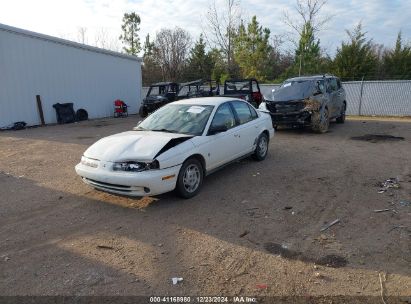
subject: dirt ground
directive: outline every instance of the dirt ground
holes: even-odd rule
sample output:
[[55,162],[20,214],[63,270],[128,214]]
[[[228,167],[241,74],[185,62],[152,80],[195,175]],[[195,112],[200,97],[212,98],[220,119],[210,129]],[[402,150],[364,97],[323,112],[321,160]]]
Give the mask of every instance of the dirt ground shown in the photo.
[[[411,120],[385,121],[358,119],[349,120],[343,125],[333,123],[328,133],[321,135],[297,129],[279,130],[270,144],[269,154],[263,163],[246,159],[231,165],[207,177],[199,196],[185,201],[170,193],[151,198],[132,199],[99,192],[85,185],[75,173],[74,168],[86,148],[101,137],[131,129],[140,118],[132,116],[124,119],[104,119],[66,125],[50,126],[19,131],[0,132],[0,295],[175,295],[330,296],[339,295],[372,296],[380,303],[381,285],[384,296],[411,297],[411,124]],[[354,140],[350,138],[369,134],[397,136],[405,139]],[[381,184],[389,178],[397,178],[398,185],[380,194]],[[321,232],[321,228],[337,219],[339,223]],[[171,277],[182,277],[183,281],[173,286]]]

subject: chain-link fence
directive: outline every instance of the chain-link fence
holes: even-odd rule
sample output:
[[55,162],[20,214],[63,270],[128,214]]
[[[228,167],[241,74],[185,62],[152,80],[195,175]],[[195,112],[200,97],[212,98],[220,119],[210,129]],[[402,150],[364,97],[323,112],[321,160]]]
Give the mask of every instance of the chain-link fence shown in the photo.
[[[347,106],[347,115],[364,115],[387,116],[411,116],[411,80],[396,80],[390,81],[355,81],[343,82],[342,84],[346,92]],[[272,94],[272,89],[277,88],[281,85],[277,84],[261,84],[260,87],[263,95],[269,100]],[[144,86],[143,91],[143,96],[146,95],[148,88]],[[220,92],[223,94],[223,87]]]

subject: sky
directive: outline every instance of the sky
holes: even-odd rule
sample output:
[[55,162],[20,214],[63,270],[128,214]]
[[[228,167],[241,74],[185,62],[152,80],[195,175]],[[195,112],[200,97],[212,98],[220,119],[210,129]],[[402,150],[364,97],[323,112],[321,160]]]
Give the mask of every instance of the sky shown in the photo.
[[[79,28],[85,29],[85,43],[92,45],[97,45],[103,40],[107,48],[121,50],[121,44],[118,40],[121,30],[122,18],[124,13],[134,11],[141,16],[141,28],[140,35],[142,42],[148,32],[153,39],[156,33],[162,28],[172,28],[177,26],[189,31],[195,41],[206,26],[206,13],[212,0],[198,0],[194,1],[180,0],[75,0],[68,1],[55,0],[0,0],[0,23],[66,39],[82,42]],[[320,12],[323,16],[333,16],[318,36],[322,47],[327,54],[333,56],[341,41],[348,39],[344,29],[353,29],[355,25],[361,22],[368,38],[373,38],[374,42],[390,47],[394,46],[397,34],[401,29],[405,42],[411,42],[411,0],[329,0]],[[248,21],[255,14],[261,25],[269,28],[274,35],[286,35],[290,30],[283,22],[284,11],[288,11],[291,17],[296,17],[295,8],[295,0],[239,0],[243,18]],[[227,0],[216,0],[217,7],[223,7]],[[291,44],[286,43],[281,47],[285,50],[291,48]]]

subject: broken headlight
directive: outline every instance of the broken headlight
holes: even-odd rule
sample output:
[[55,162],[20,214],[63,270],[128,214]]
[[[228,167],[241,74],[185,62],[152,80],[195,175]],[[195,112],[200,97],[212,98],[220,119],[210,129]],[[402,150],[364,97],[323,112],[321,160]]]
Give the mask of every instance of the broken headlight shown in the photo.
[[155,160],[151,162],[139,162],[135,161],[121,162],[117,162],[113,164],[113,170],[116,171],[138,172],[154,169],[159,169],[159,161]]

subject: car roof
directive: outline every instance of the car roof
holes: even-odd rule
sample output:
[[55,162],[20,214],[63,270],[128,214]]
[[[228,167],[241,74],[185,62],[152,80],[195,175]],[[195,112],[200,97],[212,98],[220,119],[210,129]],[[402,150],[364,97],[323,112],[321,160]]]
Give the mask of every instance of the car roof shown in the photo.
[[173,103],[176,104],[191,104],[206,105],[210,105],[217,106],[225,102],[231,101],[235,101],[240,100],[238,101],[245,101],[234,97],[199,97],[201,98],[196,98],[186,99],[175,102]]
[[296,77],[287,79],[286,81],[293,81],[310,80],[317,80],[329,78],[336,78],[336,76],[327,74],[323,75],[319,75],[303,76]]
[[160,83],[156,83],[149,85],[152,86],[157,86],[168,85],[173,84],[177,84],[179,83],[169,82],[158,82]]

